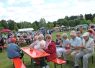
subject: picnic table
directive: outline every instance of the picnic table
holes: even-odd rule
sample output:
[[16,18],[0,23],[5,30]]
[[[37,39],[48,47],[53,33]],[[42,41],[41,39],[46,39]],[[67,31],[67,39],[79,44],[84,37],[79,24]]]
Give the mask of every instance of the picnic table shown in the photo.
[[26,47],[22,47],[21,50],[31,57],[31,60],[32,68],[34,68],[33,59],[35,59],[45,57],[51,55],[45,52],[46,51],[42,51],[32,48]]

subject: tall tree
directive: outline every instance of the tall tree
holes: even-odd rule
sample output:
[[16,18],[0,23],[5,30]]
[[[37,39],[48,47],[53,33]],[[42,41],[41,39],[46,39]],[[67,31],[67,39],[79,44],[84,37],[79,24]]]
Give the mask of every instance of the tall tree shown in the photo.
[[12,30],[16,30],[17,32],[18,28],[16,22],[12,20],[8,20],[7,22],[8,22],[9,29]]
[[54,25],[52,22],[48,22],[47,24],[47,28],[50,29],[51,29],[55,26]]
[[39,22],[36,21],[32,23],[32,27],[35,29],[33,30],[37,30],[41,27],[39,27]]
[[55,21],[53,21],[54,28],[55,27],[57,26],[57,22]]
[[83,20],[83,15],[81,13],[79,17],[80,17],[80,20]]
[[41,17],[39,27],[46,27],[46,21],[43,17],[42,19]]
[[21,28],[31,28],[32,26],[31,22],[23,21],[25,22],[20,22],[21,24],[20,23]]
[[87,20],[91,20],[92,22],[93,18],[92,14],[85,14],[85,19]]

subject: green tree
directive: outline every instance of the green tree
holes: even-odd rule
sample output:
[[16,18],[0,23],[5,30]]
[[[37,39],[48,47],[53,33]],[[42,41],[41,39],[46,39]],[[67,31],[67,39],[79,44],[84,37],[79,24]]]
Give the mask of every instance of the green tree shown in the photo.
[[50,29],[51,29],[55,26],[54,25],[52,22],[48,22],[47,24],[47,28]]
[[57,22],[55,21],[52,22],[54,26],[55,28],[57,26]]
[[84,20],[80,20],[80,24],[90,24],[86,21],[88,20],[82,19]]
[[91,20],[92,22],[93,18],[93,15],[91,14],[85,14],[85,19],[87,20]]
[[9,29],[12,30],[16,30],[17,32],[18,28],[16,22],[12,20],[8,20],[7,22],[8,22]]
[[41,27],[39,27],[39,22],[36,21],[32,23],[32,27],[35,29],[33,30],[37,30]]
[[93,19],[93,23],[95,24],[95,16]]
[[[20,28],[31,28],[32,26],[31,22],[27,22],[28,21],[20,22],[20,26],[18,25]],[[21,26],[21,27],[20,26]]]
[[39,27],[46,27],[46,20],[43,18],[41,18],[39,23]]
[[19,30],[20,28],[21,30],[21,23],[16,23]]
[[59,26],[64,25],[64,21],[63,23],[64,19],[59,19],[58,18],[57,23]]
[[6,28],[8,28],[8,25],[6,20],[2,20],[0,21],[1,27]]

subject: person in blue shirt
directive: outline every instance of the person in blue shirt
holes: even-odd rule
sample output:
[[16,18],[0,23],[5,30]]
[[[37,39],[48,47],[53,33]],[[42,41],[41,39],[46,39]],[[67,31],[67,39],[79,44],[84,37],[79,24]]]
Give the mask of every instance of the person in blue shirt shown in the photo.
[[62,43],[61,47],[57,47],[56,49],[57,57],[61,58],[59,57],[63,56],[65,58],[63,59],[67,61],[67,54],[69,54],[70,48],[67,46],[70,44],[69,41],[67,34],[68,33],[63,33],[61,43]]
[[14,43],[16,43],[16,39],[15,38],[11,38],[10,42],[7,47],[7,52],[8,58],[13,59],[14,58],[18,58],[16,57],[22,58],[23,57],[23,53],[22,52],[17,44]]
[[[71,31],[70,33],[71,39],[70,38],[71,51],[71,55],[73,58],[75,63],[75,56],[80,52],[80,48],[82,45],[82,39],[81,38],[77,36],[75,31]],[[75,66],[74,64],[74,68],[79,68],[79,66]]]
[[82,45],[82,41],[80,37],[77,37],[76,32],[75,31],[71,31],[70,36],[71,36],[70,43],[72,52],[71,55],[74,56],[75,56],[75,54],[79,52],[80,46]]

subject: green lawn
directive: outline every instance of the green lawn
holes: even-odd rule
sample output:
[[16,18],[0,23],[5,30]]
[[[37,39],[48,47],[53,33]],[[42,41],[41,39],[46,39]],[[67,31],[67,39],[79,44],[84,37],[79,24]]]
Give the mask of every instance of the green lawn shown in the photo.
[[[1,53],[0,54],[0,68],[13,68],[13,65],[10,59],[8,59],[6,54],[6,50],[5,50]],[[32,68],[31,65],[30,61],[30,57],[29,56],[25,54],[24,56],[24,60],[25,64],[27,67],[28,68]],[[73,68],[72,63],[73,62],[71,57],[69,55],[68,57],[70,61],[68,64],[63,65],[63,68]],[[91,61],[91,57],[89,60],[89,68],[95,68],[94,66],[95,66],[95,63],[94,65],[95,62],[92,64]],[[47,64],[51,65],[50,66],[50,68],[54,68],[53,62],[52,64],[51,62]],[[53,33],[53,39],[55,40],[56,33]],[[59,64],[58,66],[57,64],[57,68],[60,68]],[[95,60],[95,56],[94,54],[94,58]],[[62,32],[59,33],[62,34]],[[38,68],[38,67],[37,66],[37,68]],[[82,67],[81,66],[81,68],[82,68]]]

